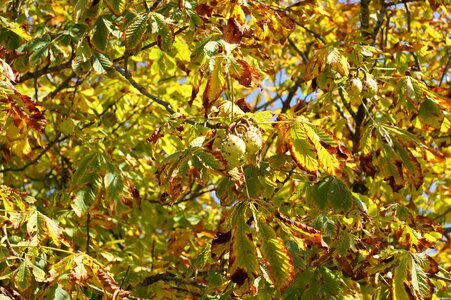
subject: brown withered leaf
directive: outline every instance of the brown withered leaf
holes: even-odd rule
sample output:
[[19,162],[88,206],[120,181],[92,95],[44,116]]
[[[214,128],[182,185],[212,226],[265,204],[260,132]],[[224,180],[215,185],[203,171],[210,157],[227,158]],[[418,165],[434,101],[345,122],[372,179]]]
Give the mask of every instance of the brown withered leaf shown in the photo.
[[199,17],[204,18],[210,18],[212,14],[214,7],[206,4],[201,3],[203,4],[197,4],[196,7],[196,12]]
[[13,120],[17,128],[23,129],[26,125],[37,131],[42,132],[47,122],[44,115],[40,111],[37,106],[31,98],[27,96],[22,94],[16,90],[14,90],[14,96],[9,96],[6,101],[10,103]]
[[153,143],[157,142],[160,138],[164,136],[164,132],[162,130],[162,126],[158,126],[154,131],[150,137],[146,140],[146,142],[151,143],[151,142]]
[[254,86],[260,81],[260,76],[256,70],[248,64],[245,60],[239,59],[237,60],[232,62],[229,66],[230,75],[242,85],[245,87],[249,87]]
[[319,247],[325,249],[329,252],[329,246],[325,242],[322,237],[321,231],[318,230],[310,226],[304,224],[298,221],[292,220],[278,212],[277,212],[275,216],[284,223],[289,226],[289,228],[293,229],[293,234],[294,234],[304,240],[304,242],[310,245],[318,246]]
[[250,106],[248,102],[246,102],[245,98],[240,98],[236,100],[235,103],[243,112],[248,113],[246,112],[251,112],[252,108]]
[[195,72],[192,78],[192,90],[190,99],[189,103],[190,107],[193,103],[199,91],[200,86],[202,82],[203,77],[203,73],[200,69],[199,71]]
[[213,259],[221,259],[222,257],[229,248],[229,244],[231,237],[231,232],[230,230],[226,232],[222,232],[218,231],[215,235],[212,241],[211,248],[211,255]]
[[223,40],[231,44],[238,44],[240,43],[243,36],[243,29],[241,25],[233,18],[231,18],[227,21],[227,25],[226,25],[222,28],[223,34]]

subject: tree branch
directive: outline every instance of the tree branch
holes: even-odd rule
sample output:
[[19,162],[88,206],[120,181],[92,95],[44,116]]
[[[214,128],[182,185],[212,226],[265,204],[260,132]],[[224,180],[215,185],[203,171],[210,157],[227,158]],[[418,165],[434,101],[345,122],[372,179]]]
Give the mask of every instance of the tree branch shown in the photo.
[[378,34],[384,22],[385,17],[387,14],[387,8],[384,4],[384,0],[380,0],[381,6],[381,7],[377,15],[377,20],[373,33],[373,40],[376,41],[377,37]]
[[[165,110],[171,114],[177,114],[170,103],[148,92],[144,87],[134,80],[131,74],[119,66],[115,66],[115,68],[121,75],[125,77],[126,80],[142,94],[165,108]],[[225,126],[220,123],[213,123],[209,121],[203,122],[197,122],[193,120],[187,119],[185,122],[192,125],[202,126],[215,129],[220,128],[225,128]]]
[[345,114],[345,113],[339,103],[334,99],[332,99],[333,104],[334,104],[337,109],[337,110],[343,119],[345,119],[345,123],[352,136],[355,134],[355,131],[351,124],[350,120],[349,119]]
[[179,283],[191,285],[199,288],[203,288],[207,287],[205,285],[194,280],[192,280],[176,277],[175,275],[168,273],[164,273],[162,274],[158,274],[152,275],[143,280],[141,283],[142,286],[147,286],[159,281],[167,281],[165,282],[171,281]]
[[67,62],[53,67],[45,67],[42,69],[35,71],[37,72],[26,73],[25,75],[21,76],[17,83],[21,83],[26,81],[30,79],[37,78],[43,75],[63,70],[71,67],[72,61],[73,60],[71,60]]
[[451,65],[451,51],[448,56],[448,60],[445,67],[440,80],[439,85],[440,86],[441,86],[446,75]]
[[47,153],[47,151],[57,143],[62,141],[68,138],[70,136],[65,136],[61,138],[56,138],[47,145],[34,159],[20,167],[13,167],[7,168],[0,170],[0,173],[11,172],[17,172],[25,170],[25,169],[39,161],[39,160],[43,155]]

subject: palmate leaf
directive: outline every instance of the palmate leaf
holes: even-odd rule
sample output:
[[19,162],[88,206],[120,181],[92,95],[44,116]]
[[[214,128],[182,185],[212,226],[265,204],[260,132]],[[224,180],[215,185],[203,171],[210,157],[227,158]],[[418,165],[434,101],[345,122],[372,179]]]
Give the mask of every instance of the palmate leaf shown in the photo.
[[32,286],[32,275],[29,269],[28,265],[26,261],[23,261],[19,266],[14,276],[14,284],[16,288],[20,291],[24,291]]
[[249,227],[246,223],[246,212],[249,207],[244,204],[240,204],[236,209],[233,219],[233,225],[232,229],[229,264],[229,270],[232,281],[240,285],[241,285],[247,280],[252,280],[252,277],[256,277],[259,272],[259,267],[256,250],[251,238],[250,239]]
[[27,228],[27,232],[29,236],[35,236],[38,243],[48,236],[53,241],[56,246],[60,246],[62,242],[65,246],[70,246],[69,242],[64,237],[62,228],[52,219],[37,211],[35,211],[28,217]]
[[158,13],[152,13],[153,20],[152,25],[152,32],[155,32],[157,35],[157,44],[160,49],[164,51],[169,51],[171,48],[174,41],[174,36],[172,30],[168,26],[166,23],[165,17]]
[[29,33],[25,30],[17,23],[7,19],[2,16],[0,16],[0,26],[5,28],[10,31],[14,33],[26,41],[30,41],[32,38]]
[[423,183],[424,178],[422,169],[420,164],[417,159],[412,153],[410,149],[405,149],[398,141],[394,140],[394,144],[399,155],[402,161],[404,169],[404,174],[414,186],[417,190]]
[[256,70],[252,67],[245,60],[239,59],[238,60],[231,58],[228,62],[228,67],[231,77],[238,81],[242,85],[245,87],[249,87],[253,86],[259,82],[260,77]]
[[214,67],[213,71],[209,74],[207,82],[203,96],[203,106],[207,114],[210,109],[219,97],[224,90],[226,81],[223,72],[223,65],[222,67],[223,59],[221,58],[217,58]]
[[100,74],[103,74],[110,70],[112,66],[112,62],[111,61],[105,54],[98,52],[93,51],[93,67],[96,72]]
[[289,147],[291,155],[300,168],[304,169],[310,172],[316,172],[318,169],[318,164],[317,155],[314,146],[308,138],[303,124],[297,123],[292,126],[290,130],[290,134]]
[[111,12],[117,16],[119,16],[123,13],[126,6],[126,0],[104,0],[104,2],[110,10]]
[[433,129],[440,130],[441,124],[443,123],[444,119],[444,112],[441,110],[439,105],[434,101],[428,98],[427,98],[421,103],[419,111],[419,117],[422,124],[432,127]]
[[145,13],[146,14],[140,14],[136,16],[135,17],[128,26],[125,31],[125,44],[127,49],[132,49],[136,48],[143,39],[146,32],[147,24],[147,22],[149,18],[149,14]]
[[93,33],[91,41],[94,46],[98,51],[103,52],[106,50],[108,43],[108,39],[109,31],[106,25],[105,20],[103,16],[99,17],[99,19],[98,17],[94,26]]
[[352,194],[343,182],[339,179],[335,177],[328,176],[320,182],[316,184],[312,187],[311,200],[319,209],[324,209],[328,207],[332,207],[336,211],[346,212],[350,210],[352,206],[353,202],[353,198]]
[[269,273],[276,289],[280,291],[284,291],[286,287],[290,284],[294,277],[294,267],[291,255],[290,254],[282,239],[277,236],[275,232],[262,216],[260,216],[257,223],[258,233],[258,237],[261,247],[261,251],[265,262],[269,270]]
[[[318,135],[316,131],[312,125],[304,125],[305,131],[310,140],[313,144],[317,153],[318,161],[321,168],[330,175],[337,176],[341,175],[343,167],[343,163],[339,161],[336,155],[337,149],[329,144],[324,140],[322,140],[320,135]],[[324,132],[321,133],[325,134]]]

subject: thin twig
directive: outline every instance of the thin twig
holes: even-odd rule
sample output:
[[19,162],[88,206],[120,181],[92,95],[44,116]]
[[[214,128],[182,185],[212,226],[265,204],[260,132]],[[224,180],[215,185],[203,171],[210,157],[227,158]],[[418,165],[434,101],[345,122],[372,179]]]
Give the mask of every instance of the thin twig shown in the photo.
[[33,78],[37,78],[43,75],[50,73],[52,73],[66,69],[71,67],[72,61],[72,59],[67,62],[53,67],[45,67],[42,69],[35,72],[27,73],[20,78],[17,82],[17,83],[21,83],[28,80]]
[[302,59],[304,64],[307,64],[308,62],[308,58],[304,52],[299,49],[293,41],[292,39],[288,38],[289,45],[300,55]]
[[451,278],[441,276],[434,274],[430,277],[432,277],[436,279],[444,281],[449,282],[451,283]]
[[407,20],[407,25],[408,31],[410,34],[411,30],[411,12],[407,2],[405,2],[403,3],[406,10]]
[[318,33],[302,24],[298,21],[291,17],[292,16],[287,15],[294,23],[308,32],[313,35],[313,36],[324,44],[326,44],[326,42],[322,36]]
[[52,91],[44,97],[44,100],[55,97],[58,93],[67,87],[72,79],[74,78],[76,74],[73,72],[62,82]]
[[123,278],[119,287],[120,290],[122,290],[123,285],[128,274],[130,269],[130,265],[129,265]]
[[391,2],[385,3],[384,6],[386,7],[393,6],[401,4],[417,2],[426,2],[423,0],[402,0],[404,1]]
[[90,214],[88,211],[87,215],[86,226],[86,233],[87,237],[86,244],[86,254],[89,255],[89,251],[90,237]]
[[351,134],[352,135],[356,134],[355,133],[355,131],[351,124],[350,120],[349,119],[346,115],[341,106],[335,99],[332,99],[333,104],[334,104],[337,109],[337,110],[343,119],[345,119],[345,123],[347,127]]
[[450,51],[448,58],[448,60],[441,77],[439,84],[439,86],[441,86],[446,75],[451,65],[451,53]]
[[352,109],[349,103],[346,99],[344,94],[343,89],[341,86],[339,89],[338,89],[341,100],[343,104],[347,110],[354,120],[356,119],[356,115],[354,111]]

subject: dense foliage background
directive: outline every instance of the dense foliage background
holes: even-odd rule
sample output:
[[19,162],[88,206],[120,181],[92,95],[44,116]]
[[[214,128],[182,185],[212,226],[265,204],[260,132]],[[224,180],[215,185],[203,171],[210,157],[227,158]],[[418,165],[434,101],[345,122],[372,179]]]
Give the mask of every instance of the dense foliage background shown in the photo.
[[451,100],[451,14],[448,0],[412,1],[363,0],[359,1],[155,0],[3,0],[0,4],[0,250],[0,299],[88,299],[138,297],[157,299],[226,299],[233,297],[248,299],[436,299],[450,296],[451,242],[450,152]]

